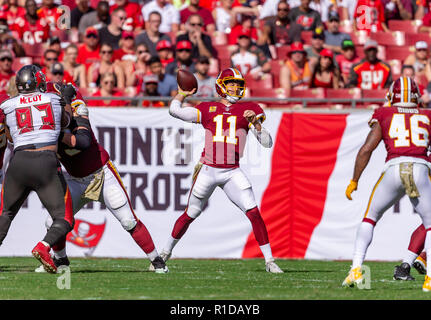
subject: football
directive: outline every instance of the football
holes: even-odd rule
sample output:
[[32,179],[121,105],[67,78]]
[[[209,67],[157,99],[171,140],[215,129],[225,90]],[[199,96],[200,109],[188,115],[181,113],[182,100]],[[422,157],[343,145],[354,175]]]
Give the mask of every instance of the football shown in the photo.
[[190,72],[186,70],[182,69],[179,69],[177,73],[177,82],[180,88],[185,91],[190,91],[194,89],[194,88],[198,89],[198,85],[197,80],[194,75]]

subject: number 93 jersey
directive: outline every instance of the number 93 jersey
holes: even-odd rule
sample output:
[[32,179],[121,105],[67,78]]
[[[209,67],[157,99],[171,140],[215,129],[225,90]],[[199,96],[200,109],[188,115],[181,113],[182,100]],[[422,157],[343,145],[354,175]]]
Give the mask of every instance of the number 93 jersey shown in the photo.
[[60,103],[60,96],[52,93],[48,93],[34,92],[35,93],[22,94],[4,101],[0,106],[6,117],[6,123],[9,128],[15,149],[20,146],[31,144],[57,144],[57,142],[61,128],[61,121],[62,107]]
[[398,107],[392,106],[390,107],[379,107],[374,113],[369,123],[370,127],[375,121],[380,124],[382,131],[382,136],[387,152],[386,162],[399,157],[410,157],[419,158],[428,161],[427,150],[430,142],[431,126],[431,110],[414,107]]
[[263,109],[258,104],[249,102],[237,103],[227,106],[220,102],[203,102],[196,106],[198,110],[198,121],[205,129],[205,145],[200,162],[213,167],[222,168],[232,168],[239,167],[239,159],[242,157],[249,128],[249,122],[243,115],[245,110],[251,110],[255,112],[257,118],[262,122],[266,119]]

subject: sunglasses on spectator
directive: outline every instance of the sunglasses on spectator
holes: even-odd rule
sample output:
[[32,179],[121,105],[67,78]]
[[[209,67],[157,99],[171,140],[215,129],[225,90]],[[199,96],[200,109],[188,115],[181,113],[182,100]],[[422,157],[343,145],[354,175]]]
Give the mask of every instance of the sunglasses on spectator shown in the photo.
[[12,62],[12,58],[8,57],[4,57],[0,59],[0,61],[4,62],[4,61],[8,60],[6,61]]
[[139,55],[143,53],[147,53],[150,51],[146,50],[140,50],[136,52],[139,54]]
[[191,50],[187,49],[180,49],[176,51],[180,52],[191,52]]
[[290,10],[287,8],[279,8],[276,10],[281,11],[285,11],[286,12]]
[[123,39],[127,40],[134,40],[134,37],[130,36],[128,36]]
[[53,72],[52,74],[55,76],[59,75],[63,76],[65,74],[61,72]]
[[91,33],[87,35],[86,34],[86,38],[96,38],[97,40],[98,36],[96,34],[92,33]]
[[190,23],[191,26],[202,26],[202,24],[200,23]]
[[112,54],[113,52],[114,51],[110,50],[107,51],[104,50],[99,52],[102,54]]
[[118,19],[121,20],[126,20],[127,18],[127,16],[118,16]]
[[45,60],[48,61],[55,61],[58,59],[56,58],[50,58],[46,57]]

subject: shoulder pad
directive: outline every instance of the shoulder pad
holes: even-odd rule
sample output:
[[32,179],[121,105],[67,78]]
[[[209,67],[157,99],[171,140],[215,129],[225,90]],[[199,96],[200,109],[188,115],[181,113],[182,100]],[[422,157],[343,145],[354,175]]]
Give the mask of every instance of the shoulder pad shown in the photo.
[[78,115],[80,116],[84,116],[88,117],[89,115],[89,111],[87,107],[83,102],[82,104],[78,104],[75,110]]

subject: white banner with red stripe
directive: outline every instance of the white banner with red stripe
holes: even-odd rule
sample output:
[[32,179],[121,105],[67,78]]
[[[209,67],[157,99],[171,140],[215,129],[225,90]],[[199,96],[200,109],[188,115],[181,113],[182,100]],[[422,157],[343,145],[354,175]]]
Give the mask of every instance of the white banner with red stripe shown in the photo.
[[[382,143],[376,150],[359,183],[358,191],[353,194],[353,201],[347,201],[344,191],[352,175],[355,157],[369,130],[367,124],[372,111],[364,110],[348,114],[315,112],[285,112],[278,110],[266,110],[267,118],[264,125],[272,134],[275,143],[272,149],[262,148],[253,135],[249,134],[244,156],[241,160],[241,167],[251,181],[256,199],[267,227],[274,257],[285,258],[330,259],[351,259],[356,230],[364,214],[371,191],[382,170],[386,153]],[[121,176],[136,214],[148,228],[157,248],[161,250],[172,230],[175,220],[182,214],[187,202],[193,168],[199,159],[204,140],[204,132],[200,125],[188,124],[170,117],[166,109],[94,108],[90,110],[92,126],[99,141],[108,151]],[[211,197],[205,210],[191,225],[175,249],[172,257],[191,258],[239,258],[262,257],[253,235],[250,223],[244,214],[218,188]],[[76,217],[76,227],[68,236],[67,251],[70,256],[125,257],[145,257],[145,255],[107,209],[98,202],[80,210]],[[420,224],[420,218],[414,213],[408,198],[404,198],[386,213],[376,227],[373,242],[367,255],[367,259],[388,260],[401,259],[408,245],[411,232]],[[44,224],[47,214],[33,192],[11,225],[8,235],[0,248],[0,256],[28,256],[36,243],[42,239],[46,231]]]

